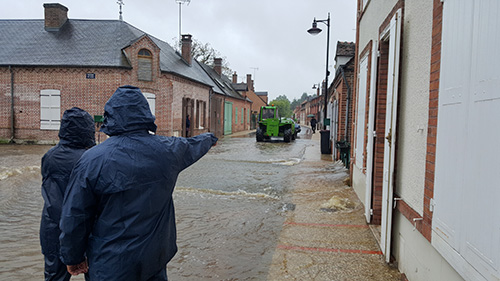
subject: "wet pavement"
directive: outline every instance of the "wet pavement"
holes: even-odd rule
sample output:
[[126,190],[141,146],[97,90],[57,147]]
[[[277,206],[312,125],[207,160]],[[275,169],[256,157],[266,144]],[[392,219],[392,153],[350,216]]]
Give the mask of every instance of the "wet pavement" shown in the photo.
[[267,280],[378,280],[382,281],[395,280],[400,280],[401,276],[397,269],[391,267],[385,263],[376,240],[365,221],[363,213],[363,206],[352,189],[344,183],[348,176],[348,172],[341,163],[332,163],[329,155],[321,155],[319,144],[320,135],[316,132],[311,139],[317,140],[316,145],[307,147],[301,164],[304,171],[310,170],[310,173],[304,173],[295,182],[293,187],[290,191],[291,201],[295,207],[293,211],[287,213],[269,271]]
[[[278,141],[256,143],[254,133],[244,132],[221,138],[217,146],[198,162],[181,173],[174,193],[179,251],[168,265],[168,280],[399,280],[399,272],[385,264],[376,241],[364,220],[362,205],[350,187],[343,184],[349,173],[340,163],[332,163],[330,155],[320,155],[319,133],[311,135],[306,127],[297,139],[289,144]],[[43,202],[40,192],[40,158],[51,146],[1,145],[0,153],[0,280],[41,280],[43,276],[43,261],[38,240],[38,229]],[[84,280],[79,276],[74,280]]]

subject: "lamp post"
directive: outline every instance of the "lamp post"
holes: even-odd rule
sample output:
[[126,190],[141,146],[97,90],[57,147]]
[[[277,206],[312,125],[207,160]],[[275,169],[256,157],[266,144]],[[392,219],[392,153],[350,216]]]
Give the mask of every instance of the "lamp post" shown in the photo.
[[323,130],[326,130],[327,109],[328,99],[328,92],[327,94],[328,86],[328,79],[329,73],[328,69],[329,51],[329,47],[330,27],[330,13],[328,13],[328,18],[325,20],[317,20],[315,17],[312,23],[312,26],[307,32],[313,35],[319,34],[322,30],[316,26],[318,22],[324,23],[327,27],[327,38],[326,59],[326,70],[325,74],[324,93],[325,97],[324,98],[324,107],[323,109],[324,111]]

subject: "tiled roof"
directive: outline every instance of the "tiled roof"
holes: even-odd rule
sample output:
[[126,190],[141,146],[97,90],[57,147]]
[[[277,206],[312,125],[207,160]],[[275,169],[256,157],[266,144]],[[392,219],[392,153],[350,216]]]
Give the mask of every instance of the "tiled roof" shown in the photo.
[[199,63],[199,64],[211,78],[215,84],[213,88],[214,92],[235,98],[240,99],[246,99],[238,93],[236,89],[234,89],[232,84],[230,80],[224,75],[220,75],[212,68],[205,64],[201,63]]
[[268,96],[268,92],[266,91],[264,92],[255,92],[256,95],[261,96]]
[[160,67],[161,71],[173,73],[204,84],[212,86],[212,82],[199,64],[193,63],[191,67],[185,63],[180,56],[169,44],[146,33],[123,21],[117,20],[88,20],[68,19],[58,32],[49,32],[44,29],[44,20],[0,20],[0,65],[25,66],[108,67],[118,67],[131,68],[121,50],[145,34],[160,48]]
[[238,91],[248,91],[248,87],[246,83],[233,83],[232,86]]
[[341,56],[354,57],[355,53],[355,43],[353,42],[342,42],[338,41],[337,44],[336,52],[336,56],[334,57]]

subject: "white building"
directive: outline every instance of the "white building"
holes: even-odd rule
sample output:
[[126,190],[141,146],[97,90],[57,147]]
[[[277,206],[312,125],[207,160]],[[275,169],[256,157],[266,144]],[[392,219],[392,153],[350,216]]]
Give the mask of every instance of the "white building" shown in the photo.
[[358,9],[355,108],[354,120],[356,125],[352,135],[351,172],[353,188],[365,205],[367,222],[380,226],[381,249],[388,263],[395,259],[401,272],[410,280],[500,280],[500,127],[500,59],[494,52],[500,44],[500,2],[492,0],[358,0]]

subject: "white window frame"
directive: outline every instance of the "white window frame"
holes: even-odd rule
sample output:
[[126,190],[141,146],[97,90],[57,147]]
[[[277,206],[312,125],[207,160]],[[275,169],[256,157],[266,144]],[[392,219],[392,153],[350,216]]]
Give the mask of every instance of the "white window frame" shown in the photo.
[[40,91],[40,130],[59,130],[61,121],[60,90],[52,89],[45,89]]
[[151,113],[155,116],[155,107],[156,101],[155,103],[156,98],[155,94],[149,93],[143,93],[143,94],[148,102],[150,109]]

